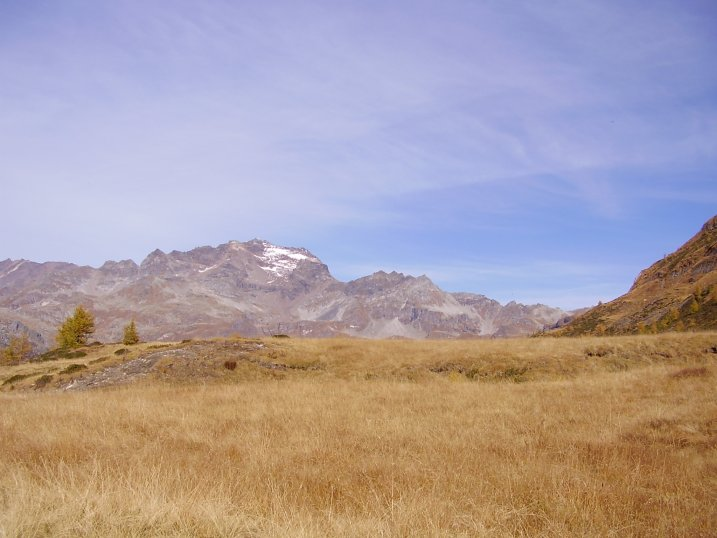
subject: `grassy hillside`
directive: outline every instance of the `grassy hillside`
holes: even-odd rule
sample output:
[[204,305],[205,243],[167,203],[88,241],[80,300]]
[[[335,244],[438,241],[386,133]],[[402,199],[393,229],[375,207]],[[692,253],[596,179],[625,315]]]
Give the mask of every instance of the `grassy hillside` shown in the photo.
[[484,382],[509,381],[520,382],[565,379],[592,373],[618,371],[653,365],[669,365],[704,361],[705,350],[717,344],[710,333],[670,334],[629,338],[530,338],[518,339],[430,341],[401,340],[242,338],[190,340],[179,343],[147,343],[136,346],[111,345],[86,347],[67,353],[49,352],[37,361],[14,366],[0,366],[0,392],[25,391],[79,390],[137,383],[236,383],[265,380],[310,379],[321,381],[328,379],[410,381],[431,381],[447,377]]
[[613,301],[598,306],[578,317],[567,326],[557,331],[556,334],[571,336],[591,334],[596,335],[634,334],[692,330],[717,330],[717,217],[712,217],[696,235],[675,252],[665,257],[640,273],[634,284],[628,293]]
[[[0,369],[2,383],[18,374],[29,376],[3,385],[0,403],[0,536],[576,536],[713,536],[717,528],[717,363],[717,333],[633,337],[451,342],[324,340],[217,340],[158,347],[150,344],[115,355],[120,346],[86,349],[86,355]],[[116,379],[107,389],[75,390],[108,369]]]

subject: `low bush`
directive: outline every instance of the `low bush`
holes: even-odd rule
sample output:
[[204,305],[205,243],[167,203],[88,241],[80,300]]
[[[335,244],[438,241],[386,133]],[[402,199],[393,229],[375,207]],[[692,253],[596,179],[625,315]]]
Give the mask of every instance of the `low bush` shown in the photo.
[[8,385],[27,378],[31,376],[33,374],[15,374],[9,378],[4,381],[3,380],[2,386]]
[[65,374],[69,374],[82,370],[87,369],[87,366],[83,364],[72,364],[67,367],[58,373],[61,375]]
[[52,381],[53,377],[53,375],[45,374],[38,378],[33,386],[37,389],[45,387],[48,384]]
[[614,353],[614,348],[604,345],[597,345],[586,348],[585,353],[586,357],[604,357],[610,355]]
[[63,359],[68,359],[81,358],[86,356],[88,354],[84,351],[79,350],[73,351],[62,348],[57,348],[59,349],[52,350],[38,356],[37,360],[44,362],[45,361],[49,361]]

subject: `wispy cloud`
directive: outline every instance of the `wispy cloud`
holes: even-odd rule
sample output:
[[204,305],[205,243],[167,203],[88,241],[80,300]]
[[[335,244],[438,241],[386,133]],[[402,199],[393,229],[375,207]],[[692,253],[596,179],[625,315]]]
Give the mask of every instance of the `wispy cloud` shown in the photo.
[[[383,226],[407,242],[442,233],[450,243],[495,226],[531,232],[582,221],[582,231],[645,214],[644,176],[657,170],[669,175],[690,167],[696,174],[683,182],[660,180],[664,204],[672,192],[706,194],[701,200],[683,193],[682,202],[699,204],[702,212],[716,190],[704,181],[717,161],[717,75],[711,66],[717,53],[717,39],[710,23],[715,11],[710,2],[657,2],[649,6],[620,2],[495,3],[455,2],[450,6],[421,2],[384,3],[308,1],[262,3],[211,1],[91,3],[75,0],[59,3],[2,5],[0,16],[0,176],[8,206],[0,215],[0,225],[18,230],[7,244],[8,256],[59,257],[67,251],[43,254],[62,234],[52,223],[62,222],[80,237],[84,218],[93,221],[95,231],[75,253],[77,261],[97,263],[111,256],[141,257],[150,245],[176,248],[261,235],[270,238],[324,237],[327,242],[341,240],[325,229],[348,230],[359,246],[362,230]],[[135,236],[119,255],[114,249],[128,229]],[[43,219],[23,227],[28,206]],[[549,248],[554,237],[545,232],[533,248]]]

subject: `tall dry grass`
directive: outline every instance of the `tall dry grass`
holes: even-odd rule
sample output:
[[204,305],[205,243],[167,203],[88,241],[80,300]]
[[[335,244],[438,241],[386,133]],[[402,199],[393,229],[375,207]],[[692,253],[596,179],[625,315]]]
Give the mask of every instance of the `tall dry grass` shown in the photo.
[[[173,385],[155,381],[125,388],[77,393],[7,393],[0,395],[0,536],[714,536],[717,531],[717,400],[715,354],[703,352],[714,334],[674,340],[642,339],[535,341],[540,351],[530,351],[531,341],[473,342],[473,355],[462,356],[464,343],[445,356],[428,344],[397,342],[360,343],[299,341],[265,346],[266,358],[298,364],[323,361],[323,370],[283,372],[285,379],[238,377],[231,383]],[[469,376],[470,368],[488,368],[481,361],[500,352],[505,362],[496,372],[512,368],[511,357],[525,353],[530,367],[521,383],[510,377]],[[644,362],[612,368],[606,360],[629,361],[610,347],[645,350]],[[662,347],[662,362],[650,353]]]

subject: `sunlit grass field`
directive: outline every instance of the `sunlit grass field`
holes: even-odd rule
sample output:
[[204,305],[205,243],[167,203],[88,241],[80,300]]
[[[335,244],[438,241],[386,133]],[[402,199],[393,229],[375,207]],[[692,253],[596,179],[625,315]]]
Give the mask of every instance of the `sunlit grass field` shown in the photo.
[[[146,346],[117,357],[113,348],[97,348],[81,359],[0,368],[0,383],[25,372],[16,388],[7,382],[0,397],[0,536],[690,536],[716,536],[717,529],[717,333],[700,333],[614,338],[436,341],[260,340],[253,355],[239,356],[235,369],[224,366],[233,354],[226,341],[207,342],[196,360],[158,360],[150,374],[129,385],[76,392],[62,391],[68,380],[117,361],[132,360],[148,350]],[[52,382],[34,391],[33,384],[45,370],[54,372]],[[89,366],[83,371],[60,374],[75,362]],[[90,363],[104,353],[112,359]]]

